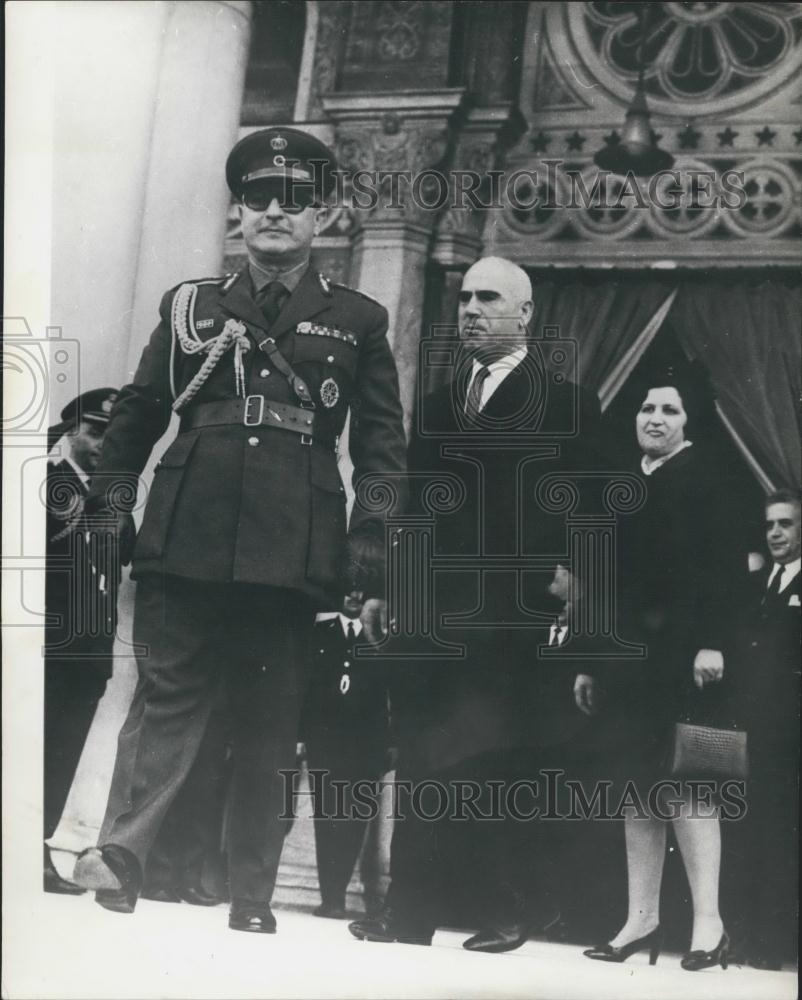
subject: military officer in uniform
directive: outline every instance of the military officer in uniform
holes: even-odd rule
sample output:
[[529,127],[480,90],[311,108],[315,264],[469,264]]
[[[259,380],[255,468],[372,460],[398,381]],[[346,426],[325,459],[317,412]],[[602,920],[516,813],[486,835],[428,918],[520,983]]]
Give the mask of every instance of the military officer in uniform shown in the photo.
[[[112,647],[116,624],[117,579],[115,574],[104,574],[93,560],[87,519],[84,509],[90,474],[95,470],[117,389],[101,388],[82,393],[61,411],[61,422],[49,428],[49,440],[54,446],[63,436],[66,448],[64,457],[47,468],[47,541],[44,718],[44,837],[47,841],[56,831],[97,706],[112,672]],[[66,894],[79,894],[84,890],[59,876],[46,845],[44,853],[44,891]]]
[[[323,200],[334,186],[336,165],[332,152],[312,136],[291,128],[269,128],[248,135],[233,148],[226,163],[227,182],[238,202],[248,264],[240,273],[185,282],[163,296],[160,321],[144,351],[133,382],[120,391],[89,498],[94,509],[123,508],[150,453],[175,411],[181,418],[179,434],[158,464],[133,554],[133,577],[138,581],[133,639],[149,651],[139,660],[140,687],[123,730],[110,800],[125,806],[104,821],[104,842],[80,856],[74,877],[108,907],[130,913],[135,904],[145,860],[168,807],[192,767],[222,670],[233,716],[233,770],[227,844],[231,898],[230,928],[272,934],[277,926],[269,907],[283,840],[281,769],[294,767],[298,723],[307,681],[304,649],[316,610],[338,602],[343,591],[338,571],[346,545],[346,502],[335,455],[348,410],[355,485],[367,473],[403,481],[405,444],[395,365],[387,339],[387,310],[369,297],[330,281],[310,267],[310,246],[326,215]],[[383,537],[383,527],[357,497],[351,517],[350,536]],[[124,556],[129,556],[131,521],[123,512],[117,537]],[[123,738],[133,765],[121,764]]]

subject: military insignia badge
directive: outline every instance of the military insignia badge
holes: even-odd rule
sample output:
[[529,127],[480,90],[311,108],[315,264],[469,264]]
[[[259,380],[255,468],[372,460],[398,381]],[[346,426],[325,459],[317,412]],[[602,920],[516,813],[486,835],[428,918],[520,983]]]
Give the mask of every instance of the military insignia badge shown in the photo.
[[270,146],[275,151],[280,152],[286,149],[288,144],[287,140],[282,135],[276,135],[270,141]]
[[320,397],[325,408],[333,408],[339,400],[340,396],[340,392],[339,387],[333,378],[329,377],[323,381],[320,390]]

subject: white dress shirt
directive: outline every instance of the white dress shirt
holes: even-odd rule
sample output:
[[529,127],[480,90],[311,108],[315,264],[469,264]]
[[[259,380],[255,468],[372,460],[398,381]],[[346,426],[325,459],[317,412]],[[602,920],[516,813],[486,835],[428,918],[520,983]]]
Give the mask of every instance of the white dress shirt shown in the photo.
[[340,622],[344,635],[347,637],[349,622],[353,625],[355,638],[359,636],[362,630],[362,624],[359,617],[353,619],[339,612],[321,612],[316,614],[315,622],[320,622],[338,618]]
[[480,368],[487,368],[489,373],[484,382],[482,389],[482,394],[479,406],[479,412],[482,411],[493,394],[499,387],[508,374],[523,361],[527,353],[527,346],[522,346],[510,354],[489,364],[484,365],[474,357],[471,376],[467,389],[466,398],[470,392],[470,388]]
[[781,574],[779,588],[780,593],[785,589],[799,572],[802,565],[802,556],[784,565],[775,563],[770,576],[767,582],[767,589],[771,586],[778,572]]

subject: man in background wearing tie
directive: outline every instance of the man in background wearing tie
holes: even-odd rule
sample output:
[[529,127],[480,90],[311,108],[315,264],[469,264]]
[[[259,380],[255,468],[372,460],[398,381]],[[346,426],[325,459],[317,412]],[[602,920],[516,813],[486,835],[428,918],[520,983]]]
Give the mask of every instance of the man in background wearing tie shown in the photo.
[[[355,587],[345,597],[340,612],[319,613],[310,639],[310,681],[302,717],[300,737],[305,746],[314,808],[315,843],[321,904],[315,912],[317,916],[342,919],[346,914],[346,891],[369,826],[365,813],[367,800],[374,797],[368,793],[368,783],[377,782],[386,768],[389,733],[388,700],[386,672],[381,664],[356,658],[355,647],[366,642],[359,616],[363,606],[363,592]],[[381,906],[380,876],[375,839],[367,836],[361,866],[365,911],[374,914]],[[361,784],[359,803],[352,794],[357,783]]]
[[[146,860],[169,806],[189,775],[224,675],[233,731],[233,771],[226,833],[231,901],[230,929],[272,934],[277,926],[270,907],[284,835],[282,771],[294,767],[298,724],[308,677],[305,647],[316,610],[336,606],[344,593],[339,571],[347,544],[345,491],[338,470],[336,448],[349,410],[353,410],[349,438],[355,486],[364,475],[403,476],[405,443],[395,364],[387,338],[388,312],[370,297],[330,281],[310,266],[311,245],[327,214],[324,201],[334,188],[337,167],[333,152],[311,135],[292,128],[269,128],[250,133],[233,148],[226,162],[226,180],[237,202],[248,262],[240,273],[185,282],[164,294],[159,323],[143,353],[133,381],[119,393],[86,505],[98,511],[129,509],[140,472],[175,411],[181,418],[179,433],[158,464],[133,554],[131,516],[121,516],[118,542],[123,560],[133,558],[132,576],[137,582],[133,640],[147,651],[138,661],[140,683],[119,741],[103,843],[79,856],[74,877],[105,907],[130,914],[136,905]],[[351,538],[384,537],[382,521],[356,499],[348,531]]]
[[768,496],[765,503],[766,539],[771,560],[766,571],[755,575],[754,588],[735,635],[731,691],[741,708],[739,720],[746,727],[750,768],[745,825],[747,844],[745,860],[729,874],[738,881],[732,895],[740,897],[739,916],[748,920],[746,949],[749,963],[760,969],[779,969],[783,961],[794,961],[797,947],[799,717],[801,620],[800,613],[802,535],[799,494],[785,489]]

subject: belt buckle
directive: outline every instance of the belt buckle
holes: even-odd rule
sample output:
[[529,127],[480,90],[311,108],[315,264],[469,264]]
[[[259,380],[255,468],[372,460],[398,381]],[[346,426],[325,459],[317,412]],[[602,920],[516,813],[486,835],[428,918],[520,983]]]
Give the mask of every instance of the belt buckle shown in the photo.
[[[263,420],[265,405],[265,396],[258,394],[252,394],[245,398],[243,421],[244,426],[251,427],[260,426]],[[251,420],[251,405],[254,400],[259,400],[259,410],[257,420]]]
[[[301,409],[311,412],[313,415],[316,408],[314,402],[310,400],[306,401],[301,401],[300,406]],[[301,434],[301,445],[306,446],[311,446],[313,439],[313,435],[309,434]]]

